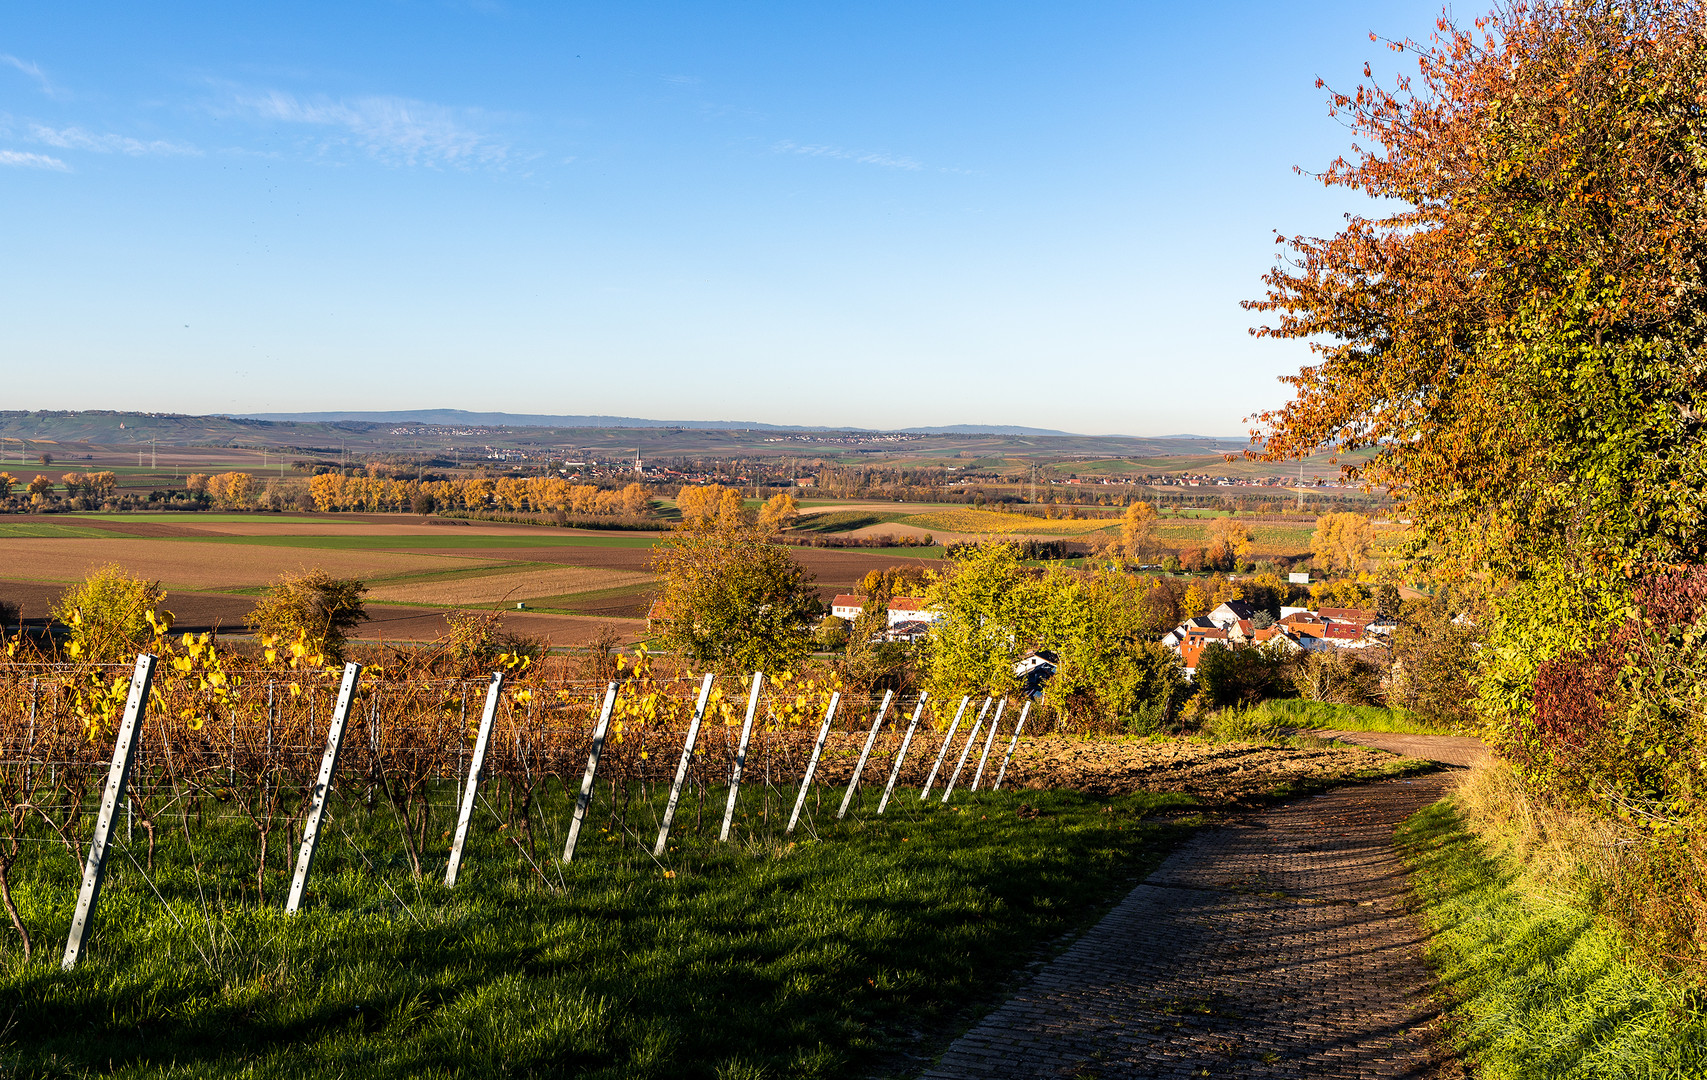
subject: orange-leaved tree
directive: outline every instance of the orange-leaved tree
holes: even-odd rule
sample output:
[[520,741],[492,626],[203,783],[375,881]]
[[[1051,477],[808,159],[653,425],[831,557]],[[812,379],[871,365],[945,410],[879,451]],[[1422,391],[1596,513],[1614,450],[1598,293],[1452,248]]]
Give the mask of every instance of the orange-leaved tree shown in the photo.
[[[1273,318],[1255,334],[1310,341],[1315,361],[1290,378],[1291,402],[1259,417],[1254,433],[1270,458],[1369,447],[1374,455],[1356,475],[1391,488],[1415,523],[1415,566],[1490,594],[1486,643],[1476,659],[1478,711],[1491,736],[1526,774],[1530,792],[1552,793],[1620,818],[1653,839],[1653,864],[1677,870],[1663,894],[1707,896],[1707,867],[1676,843],[1707,823],[1707,764],[1696,750],[1707,738],[1707,714],[1654,689],[1698,685],[1707,677],[1707,641],[1694,597],[1707,578],[1673,571],[1707,561],[1707,9],[1697,0],[1516,0],[1465,26],[1443,18],[1430,40],[1389,43],[1417,68],[1391,85],[1366,84],[1330,95],[1330,110],[1350,128],[1355,146],[1319,174],[1323,183],[1368,194],[1373,208],[1330,237],[1277,237],[1286,254],[1266,278],[1267,295],[1247,306]],[[1703,956],[1707,931],[1657,931],[1672,955]],[[1692,915],[1662,914],[1679,925],[1707,926],[1707,900]],[[1677,631],[1674,652],[1629,650]],[[1658,765],[1688,763],[1687,776]]]

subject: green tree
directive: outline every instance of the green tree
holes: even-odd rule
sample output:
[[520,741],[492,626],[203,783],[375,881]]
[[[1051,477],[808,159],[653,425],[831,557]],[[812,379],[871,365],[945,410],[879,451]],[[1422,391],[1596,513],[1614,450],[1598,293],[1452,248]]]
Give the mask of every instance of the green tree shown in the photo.
[[1195,670],[1195,678],[1207,704],[1218,708],[1253,703],[1272,697],[1289,696],[1291,689],[1287,676],[1291,659],[1281,648],[1266,644],[1230,646],[1220,641],[1212,641],[1205,646]]
[[703,516],[673,532],[654,556],[654,569],[664,581],[661,596],[669,615],[662,638],[664,644],[690,659],[726,671],[760,670],[773,675],[789,669],[812,648],[811,624],[823,607],[811,585],[813,576],[784,548],[772,543],[766,530],[729,516],[711,520]]
[[1052,568],[1032,589],[1032,604],[1038,612],[1034,644],[1057,655],[1055,675],[1044,684],[1044,708],[1062,723],[1110,728],[1145,735],[1160,730],[1188,689],[1178,658],[1156,640],[1172,623],[1157,620],[1155,606],[1145,602],[1151,585],[1131,575]]
[[349,632],[366,619],[364,596],[368,588],[360,580],[335,578],[322,569],[317,568],[299,575],[285,575],[275,583],[247,618],[247,625],[273,648],[299,648],[303,655],[327,664],[342,664],[345,659]]
[[941,702],[972,693],[1005,694],[1018,687],[1012,668],[1034,638],[1037,613],[1014,543],[989,543],[959,550],[947,569],[928,589],[929,604],[940,615],[932,625],[925,651],[924,668],[928,691]]
[[54,619],[68,629],[67,651],[73,658],[97,662],[114,662],[126,659],[141,651],[156,636],[150,617],[167,621],[160,606],[167,595],[159,583],[131,576],[115,563],[94,570],[82,583],[67,590],[50,608]]

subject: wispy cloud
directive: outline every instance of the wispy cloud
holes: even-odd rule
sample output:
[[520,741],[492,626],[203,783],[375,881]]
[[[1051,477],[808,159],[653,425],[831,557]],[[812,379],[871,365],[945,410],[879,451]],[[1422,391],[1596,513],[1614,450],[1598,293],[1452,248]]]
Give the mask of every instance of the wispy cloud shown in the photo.
[[39,65],[8,54],[0,54],[0,65],[13,68],[34,80],[43,94],[52,97],[60,97],[60,91],[48,78]]
[[69,171],[69,168],[64,161],[50,156],[29,152],[6,150],[0,150],[0,166],[6,166],[47,169],[58,171]]
[[841,160],[887,168],[915,171],[924,168],[923,164],[914,159],[882,152],[855,151],[827,144],[799,144],[787,139],[773,145],[772,152],[782,154],[792,154]]
[[200,155],[200,151],[193,147],[163,140],[145,141],[115,134],[95,134],[75,126],[58,129],[39,124],[31,124],[29,129],[31,138],[35,141],[58,148],[84,150],[102,153],[120,153],[132,156],[167,155]]
[[337,144],[357,146],[383,161],[394,164],[464,167],[503,165],[511,154],[505,141],[479,127],[484,115],[475,110],[461,109],[398,97],[378,96],[352,99],[302,98],[280,91],[236,95],[233,110],[255,118],[328,131],[331,135],[322,148]]

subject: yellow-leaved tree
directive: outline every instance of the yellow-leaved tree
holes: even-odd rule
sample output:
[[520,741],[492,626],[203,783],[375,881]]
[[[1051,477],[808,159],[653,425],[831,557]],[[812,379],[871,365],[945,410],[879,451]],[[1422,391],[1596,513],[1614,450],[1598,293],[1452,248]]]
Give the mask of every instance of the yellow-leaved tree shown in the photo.
[[1369,517],[1352,512],[1339,512],[1320,516],[1311,539],[1311,549],[1320,568],[1329,572],[1354,573],[1360,569],[1369,557],[1373,544],[1373,533]]
[[791,527],[799,517],[798,503],[792,494],[784,492],[772,496],[760,509],[758,522],[761,527],[769,531],[778,531]]

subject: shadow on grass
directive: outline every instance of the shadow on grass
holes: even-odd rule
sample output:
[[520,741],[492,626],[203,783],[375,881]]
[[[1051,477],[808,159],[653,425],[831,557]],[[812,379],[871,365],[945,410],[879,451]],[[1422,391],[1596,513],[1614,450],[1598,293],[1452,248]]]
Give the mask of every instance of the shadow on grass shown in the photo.
[[[0,1071],[9,1076],[412,1076],[835,1077],[913,1071],[969,1013],[992,1003],[1008,976],[1049,943],[1086,925],[1152,868],[1190,826],[1147,819],[1189,805],[1181,796],[1025,792],[972,795],[945,807],[904,797],[881,819],[864,810],[843,824],[820,812],[816,835],[785,842],[755,796],[737,818],[737,843],[715,843],[716,814],[695,830],[688,814],[662,865],[629,836],[597,833],[549,888],[504,837],[477,831],[457,890],[409,878],[390,818],[353,800],[338,808],[336,837],[316,864],[310,909],[292,918],[254,900],[252,839],[234,822],[190,823],[199,873],[181,835],[162,840],[153,877],[123,858],[112,873],[87,961],[67,975],[56,964],[76,883],[70,858],[45,846],[17,875],[25,918],[38,939],[37,958],[25,966],[13,955],[0,978]],[[565,807],[542,805],[541,822]],[[425,873],[442,874],[442,853]]]
[[1421,910],[1432,935],[1427,954],[1447,999],[1453,1041],[1483,1078],[1696,1077],[1707,1075],[1707,1013],[1699,993],[1628,961],[1610,930],[1598,924],[1592,913],[1524,893],[1513,867],[1490,858],[1448,800],[1423,810],[1401,826],[1396,835],[1410,865]]

